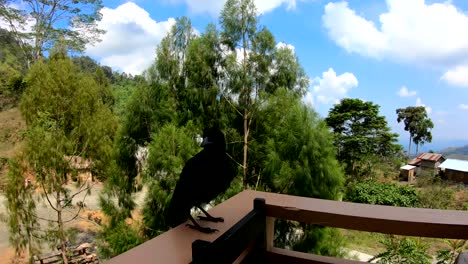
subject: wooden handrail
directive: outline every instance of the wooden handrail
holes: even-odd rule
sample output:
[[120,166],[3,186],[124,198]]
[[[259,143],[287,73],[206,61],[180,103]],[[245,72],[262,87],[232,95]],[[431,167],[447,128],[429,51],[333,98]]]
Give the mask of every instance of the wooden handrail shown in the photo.
[[256,199],[253,201],[254,205],[254,209],[250,212],[237,223],[214,241],[196,240],[192,243],[192,264],[227,263],[232,263],[239,259],[243,252],[254,247],[257,249],[260,247],[265,251],[265,232],[266,228],[265,201],[262,199]]
[[414,236],[457,239],[468,239],[468,211],[442,210],[415,208],[409,208],[361,204],[309,198],[278,194],[256,192],[254,197],[264,198],[266,201],[266,215],[272,217],[319,225],[364,231],[392,234]]

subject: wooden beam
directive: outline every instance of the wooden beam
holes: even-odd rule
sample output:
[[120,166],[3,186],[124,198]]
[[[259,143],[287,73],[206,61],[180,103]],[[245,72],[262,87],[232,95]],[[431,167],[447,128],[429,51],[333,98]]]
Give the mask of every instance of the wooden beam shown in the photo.
[[273,248],[266,252],[266,263],[271,264],[279,264],[283,263],[294,264],[356,264],[367,263],[363,262],[330,257],[317,255],[288,250],[284,249],[277,248]]
[[459,239],[468,239],[468,211],[442,210],[373,205],[343,202],[302,197],[262,192],[246,191],[248,196],[252,199],[257,197],[266,199],[266,215],[272,217],[319,225],[372,232],[412,236]]

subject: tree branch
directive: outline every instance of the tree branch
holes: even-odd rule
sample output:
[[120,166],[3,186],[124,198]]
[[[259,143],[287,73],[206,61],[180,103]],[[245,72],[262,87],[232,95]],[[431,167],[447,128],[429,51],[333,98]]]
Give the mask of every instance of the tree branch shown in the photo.
[[46,199],[48,202],[51,208],[57,212],[58,212],[58,209],[55,207],[53,205],[50,200],[48,196],[48,194],[43,183],[41,181],[41,185],[45,195]]

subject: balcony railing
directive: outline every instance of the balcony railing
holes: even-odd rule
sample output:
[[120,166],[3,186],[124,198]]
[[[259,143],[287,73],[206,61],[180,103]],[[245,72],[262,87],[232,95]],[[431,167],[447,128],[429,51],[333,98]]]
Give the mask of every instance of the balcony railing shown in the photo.
[[226,220],[222,223],[202,223],[220,231],[212,234],[204,234],[187,227],[183,224],[166,232],[161,235],[110,260],[110,264],[127,263],[262,263],[361,263],[362,262],[302,253],[274,247],[274,222],[276,218],[326,226],[380,233],[414,236],[456,239],[468,239],[468,211],[439,210],[415,208],[407,208],[350,203],[252,191],[244,191],[211,209],[210,213],[216,216],[222,216]]

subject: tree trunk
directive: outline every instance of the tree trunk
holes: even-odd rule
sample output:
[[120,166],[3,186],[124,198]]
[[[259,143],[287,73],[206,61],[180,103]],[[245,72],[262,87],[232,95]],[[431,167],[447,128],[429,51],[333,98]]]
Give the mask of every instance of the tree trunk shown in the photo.
[[57,208],[57,212],[58,232],[58,238],[60,242],[60,250],[62,254],[63,262],[64,264],[68,264],[68,261],[66,253],[66,239],[64,233],[64,229],[62,215],[62,207],[60,199],[60,191],[57,191],[57,195],[56,200],[57,198],[57,205],[56,203]]
[[411,142],[412,138],[410,133],[409,145],[408,152],[408,157],[410,160],[411,156]]
[[[247,71],[246,58],[247,54],[246,50],[248,45],[246,36],[245,27],[241,28],[242,32],[243,58],[243,83],[244,81],[243,87],[243,91],[246,97],[246,108],[244,111],[244,142],[243,165],[243,189],[247,189],[248,182],[247,175],[248,170],[247,169],[248,143],[249,129],[249,121],[248,110],[251,105],[250,102],[250,87],[248,87],[246,83],[247,79]],[[242,16],[242,22],[244,19]]]
[[243,188],[246,189],[247,187],[247,161],[248,147],[248,143],[249,129],[248,114],[246,110],[244,113],[244,142],[243,165]]

